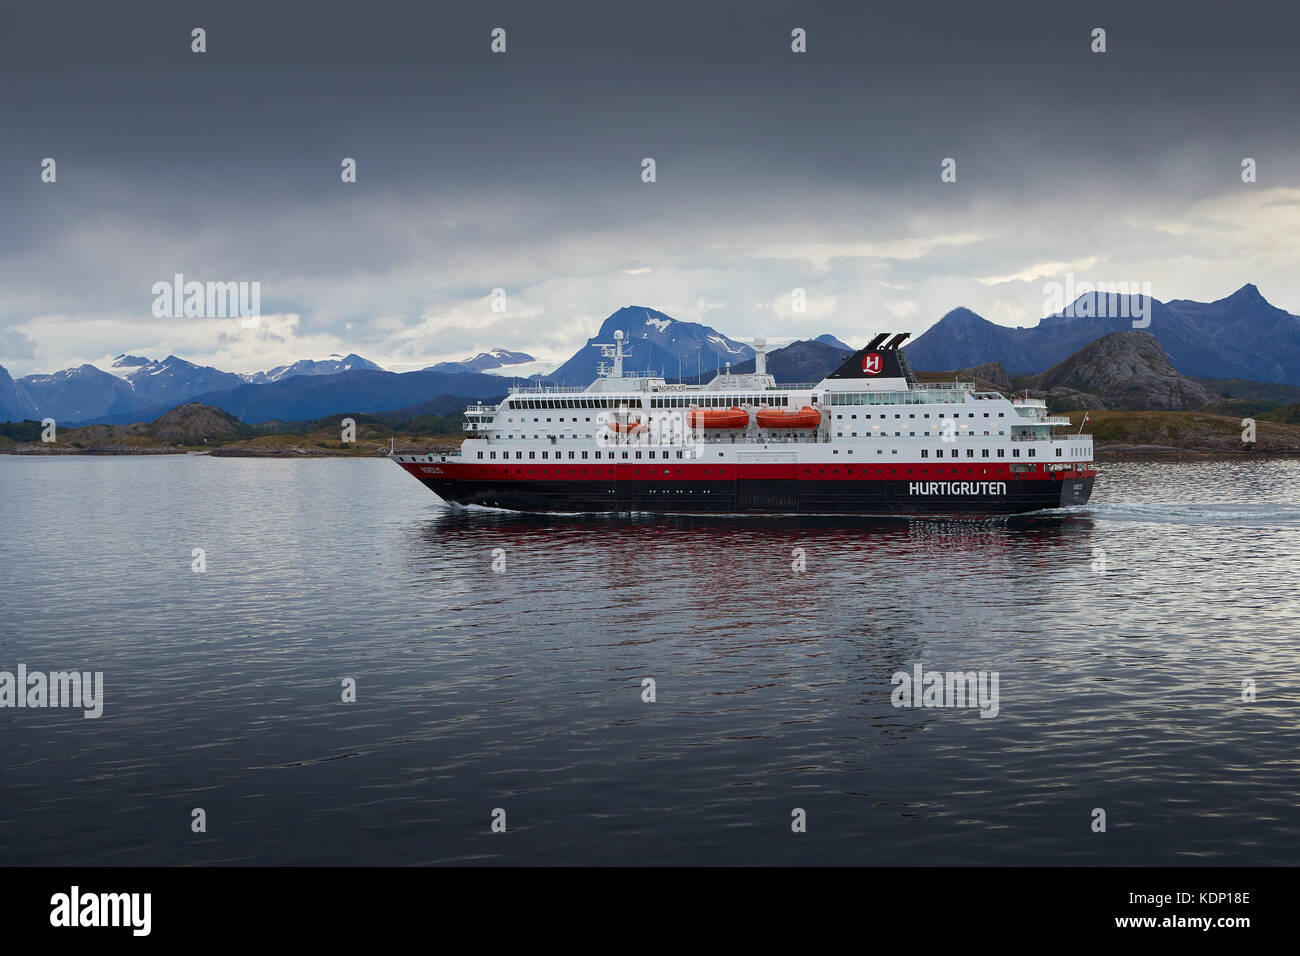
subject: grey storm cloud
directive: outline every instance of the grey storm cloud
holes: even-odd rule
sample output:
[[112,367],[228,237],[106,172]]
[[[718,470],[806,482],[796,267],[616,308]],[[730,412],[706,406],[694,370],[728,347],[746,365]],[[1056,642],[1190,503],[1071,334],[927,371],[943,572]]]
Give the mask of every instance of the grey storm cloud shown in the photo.
[[[969,236],[902,260],[892,278],[910,283],[945,274],[1015,275],[1038,260],[1080,260],[1086,241],[1148,248],[1158,238],[1145,226],[1117,239],[1127,209],[1176,210],[1231,188],[1242,156],[1258,159],[1262,185],[1300,185],[1300,143],[1292,105],[1300,71],[1292,51],[1300,10],[1282,3],[592,3],[55,3],[10,8],[0,40],[0,169],[5,205],[0,244],[0,330],[48,316],[109,312],[144,327],[151,283],[174,274],[263,281],[264,308],[302,314],[306,326],[379,346],[395,327],[481,296],[496,285],[548,291],[545,306],[598,316],[628,302],[592,296],[616,269],[753,270],[808,257],[771,251],[785,242],[871,244],[921,233]],[[756,279],[699,290],[728,300],[735,321],[768,291]],[[474,329],[451,322],[443,332],[448,350],[529,343],[474,341]],[[43,358],[81,354],[31,330]],[[645,287],[653,306],[687,295],[682,288]],[[956,188],[940,188],[939,161],[958,160]],[[58,184],[40,183],[39,162],[48,155],[58,162]],[[341,158],[357,159],[358,183],[339,183]],[[790,53],[791,28],[807,30],[808,53]],[[507,30],[507,53],[489,53],[492,28]],[[207,53],[190,52],[190,30],[207,30]],[[656,159],[657,183],[640,183],[640,161]],[[1093,27],[1106,29],[1107,53],[1089,50]]]

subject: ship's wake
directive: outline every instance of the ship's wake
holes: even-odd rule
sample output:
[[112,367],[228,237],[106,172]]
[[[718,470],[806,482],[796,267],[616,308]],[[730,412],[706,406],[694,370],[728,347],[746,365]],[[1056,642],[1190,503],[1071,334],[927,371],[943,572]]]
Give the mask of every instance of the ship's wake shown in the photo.
[[1075,508],[1061,509],[1056,513],[1073,513],[1086,514],[1099,521],[1172,524],[1239,525],[1278,527],[1300,527],[1300,504],[1277,502],[1225,502],[1103,502]]

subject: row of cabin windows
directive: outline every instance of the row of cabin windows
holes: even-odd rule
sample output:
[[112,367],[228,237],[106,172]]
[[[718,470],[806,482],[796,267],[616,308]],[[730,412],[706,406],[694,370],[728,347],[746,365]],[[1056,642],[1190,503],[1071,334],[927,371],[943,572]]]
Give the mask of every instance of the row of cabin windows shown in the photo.
[[[575,423],[579,421],[579,417],[572,417],[571,419],[567,419],[563,417],[558,417],[553,421],[563,422],[567,420],[570,420]],[[543,420],[539,417],[533,417],[532,420],[535,423],[539,423]],[[507,417],[507,423],[514,423],[514,417]],[[523,423],[529,420],[525,417],[521,417],[519,422]],[[550,423],[554,420],[550,417],[545,418],[545,422]],[[589,423],[592,421],[591,417],[585,417],[584,421]],[[669,421],[673,420],[675,416],[669,416]],[[728,404],[721,407],[732,407],[732,405]],[[786,404],[783,402],[779,403],[774,402],[773,404]],[[929,418],[928,414],[926,417]],[[883,418],[884,416],[880,416]]]
[[[890,437],[887,432],[875,431],[866,433],[866,437],[879,438],[886,437]],[[846,437],[844,431],[840,430],[835,433],[838,438]],[[964,434],[960,437],[975,437],[974,431]],[[892,437],[902,437],[903,433],[900,431],[895,431]],[[934,438],[932,434],[922,433],[921,438]],[[908,431],[908,437],[917,437],[916,431]],[[849,437],[858,437],[858,432],[854,431],[849,433]],[[985,429],[982,436],[989,437],[992,433]],[[1000,436],[1007,434],[1004,430],[999,430],[996,434]],[[878,429],[879,425],[872,428]],[[968,427],[963,425],[962,428]]]
[[[685,457],[681,450],[673,452],[665,450],[660,452],[650,451],[644,452],[646,458],[655,459],[657,455],[666,460],[674,456],[678,459]],[[597,461],[601,458],[602,452],[568,451],[567,460],[587,460],[590,453]],[[612,460],[619,454],[624,461],[630,458],[643,459],[643,452],[638,450],[634,452],[604,452],[605,458]],[[561,451],[550,453],[543,451],[540,458],[547,461],[549,455],[555,460],[563,460],[567,454]],[[949,457],[956,458],[961,457],[961,449],[951,449]],[[967,448],[965,458],[975,458],[975,449]],[[1013,448],[1011,458],[1021,458],[1021,449]],[[995,457],[1006,458],[1006,449],[999,448]],[[990,458],[990,449],[980,449],[982,458]],[[920,449],[920,458],[929,458],[929,449]],[[944,449],[935,449],[935,458],[944,458]],[[497,451],[491,451],[487,453],[489,460],[496,460],[498,455]],[[509,460],[511,452],[503,451],[499,454],[503,460]],[[524,452],[517,450],[514,454],[516,460],[523,460]],[[1031,448],[1027,450],[1027,457],[1036,457],[1036,450]],[[537,453],[530,450],[527,454],[529,459],[535,459]],[[476,456],[482,460],[486,454],[480,450]],[[1062,457],[1062,449],[1057,448],[1057,457]],[[898,449],[892,449],[891,454],[898,454]],[[876,454],[883,454],[885,450],[881,449]],[[837,449],[833,454],[840,454]]]
[[[1021,450],[1017,448],[1012,450],[1011,458],[1021,458]],[[920,449],[920,458],[929,458],[928,449]],[[1005,449],[998,449],[996,457],[1001,458],[1006,458]],[[1026,457],[1036,457],[1036,450],[1030,448]],[[990,457],[987,449],[981,449],[981,457],[986,458]],[[973,449],[967,449],[966,458],[974,458]],[[951,457],[956,458],[960,457],[958,450],[952,450]],[[897,455],[900,451],[896,447],[888,452],[893,455]],[[885,455],[885,449],[876,449],[876,455]],[[943,458],[942,448],[936,451],[936,457]],[[854,450],[848,449],[843,452],[850,456],[854,455]],[[838,449],[832,449],[832,454],[838,455],[842,452]]]
[[[961,449],[951,449],[948,457],[955,458],[961,457]],[[968,447],[965,451],[965,458],[975,458],[975,449]],[[999,447],[996,451],[996,458],[1006,458],[1006,449]],[[982,458],[990,458],[990,448],[980,449]],[[1021,458],[1021,449],[1013,448],[1011,458]],[[920,449],[920,458],[929,458],[928,449]],[[944,449],[936,449],[935,458],[944,458]],[[1029,448],[1027,457],[1036,457],[1036,449]],[[1058,457],[1061,452],[1058,448]]]
[[731,395],[711,395],[707,396],[693,395],[686,396],[652,397],[650,401],[650,408],[730,407],[742,405],[759,406],[789,406],[789,397],[781,395]]
[[608,397],[604,398],[531,399],[510,398],[503,404],[503,408],[537,410],[611,408],[628,407],[639,410],[642,406],[640,398]]
[[[966,404],[960,395],[955,395],[952,390],[928,389],[923,387],[916,389],[883,391],[864,393],[831,393],[826,396],[826,405],[871,405]],[[1001,395],[990,393],[977,393],[973,397],[974,401],[1003,399]]]
[[[951,415],[937,414],[938,419],[942,421],[950,417],[955,419],[960,417],[960,413],[952,413]],[[881,419],[889,419],[889,414],[881,414],[877,417]],[[893,415],[893,419],[901,419],[901,413],[897,413]],[[869,414],[865,414],[861,417],[865,419],[871,419],[873,416]],[[918,416],[914,413],[912,413],[907,416],[913,420]],[[930,413],[923,413],[923,418],[927,419],[931,418]],[[976,418],[976,413],[968,413],[968,418]],[[836,419],[844,419],[844,414],[837,414]],[[851,414],[850,419],[858,419],[858,414]],[[982,414],[984,418],[989,418],[991,414],[986,412]],[[1005,413],[999,412],[996,417],[1005,417]]]
[[[652,397],[649,405],[654,408],[729,407],[741,404],[775,406],[788,406],[790,401],[789,396],[779,395],[695,395]],[[644,407],[641,398],[614,397],[584,398],[555,398],[551,399],[511,398],[503,403],[503,408],[514,410],[592,409],[617,409],[623,407],[638,409]]]
[[[586,461],[590,455],[598,460],[602,458],[602,452],[598,451],[594,452],[583,451],[579,452],[567,451],[567,460],[576,460],[575,455]],[[682,459],[685,455],[680,450],[673,452],[665,450],[658,453],[659,457],[666,460],[674,456],[678,459]],[[557,451],[550,453],[543,451],[540,456],[544,460],[548,460],[548,456],[556,460],[561,460],[565,458],[565,452]],[[617,453],[612,451],[603,453],[606,459],[614,460]],[[510,452],[503,450],[500,454],[502,460],[509,460]],[[490,451],[488,455],[489,460],[496,460],[498,455],[497,451]],[[516,451],[514,455],[516,460],[522,460],[524,455],[523,451]],[[653,450],[645,453],[649,459],[655,459],[657,453]],[[529,459],[536,459],[536,452],[530,450],[527,454]],[[622,459],[629,459],[629,451],[624,451],[620,453]],[[633,457],[640,460],[643,456],[642,451],[636,451]],[[476,453],[479,459],[484,459],[484,452],[480,451]]]

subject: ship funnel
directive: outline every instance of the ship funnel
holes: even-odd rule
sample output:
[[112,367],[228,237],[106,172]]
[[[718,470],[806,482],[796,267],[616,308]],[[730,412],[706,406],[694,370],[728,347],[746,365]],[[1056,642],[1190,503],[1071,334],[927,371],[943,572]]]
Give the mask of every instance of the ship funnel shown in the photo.
[[767,343],[765,337],[760,335],[756,337],[753,342],[753,347],[755,354],[755,374],[766,374],[766,360],[765,351]]

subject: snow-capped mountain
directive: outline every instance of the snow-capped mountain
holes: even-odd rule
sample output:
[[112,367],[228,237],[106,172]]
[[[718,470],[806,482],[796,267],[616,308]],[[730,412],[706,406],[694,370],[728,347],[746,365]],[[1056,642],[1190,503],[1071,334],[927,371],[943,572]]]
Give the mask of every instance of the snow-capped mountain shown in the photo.
[[188,362],[172,354],[159,361],[128,354],[117,355],[107,370],[88,364],[47,374],[33,374],[14,381],[5,371],[0,377],[0,421],[50,417],[63,424],[127,418],[139,410],[174,407],[198,396],[224,393],[248,383],[268,384],[302,376],[326,376],[354,370],[383,371],[379,366],[356,355],[332,356],[322,361],[304,360],[264,372],[242,375]]
[[142,357],[123,354],[118,354],[107,371],[122,378],[126,378],[141,367],[150,365],[152,360]]
[[59,422],[78,421],[126,412],[137,406],[135,392],[129,381],[85,363],[76,368],[62,370],[54,373],[28,375],[13,382],[21,398],[21,416],[36,419],[52,418]]
[[424,369],[428,371],[451,373],[470,372],[487,372],[497,374],[529,374],[532,370],[525,372],[518,367],[537,362],[536,358],[526,353],[513,351],[502,348],[494,348],[487,352],[482,352],[469,359],[459,362],[441,362]]
[[344,356],[333,354],[324,360],[300,360],[289,365],[283,365],[264,372],[247,373],[241,376],[244,381],[254,384],[264,384],[302,375],[332,375],[341,372],[362,369],[377,371],[383,370],[380,366],[355,354]]
[[168,402],[179,404],[199,394],[225,388],[232,388],[243,383],[242,377],[234,373],[224,372],[212,367],[200,366],[169,354],[165,359],[137,366],[124,377],[135,394],[137,407],[146,407]]
[[625,371],[651,371],[675,378],[680,374],[693,377],[698,369],[706,372],[721,368],[728,362],[734,366],[754,357],[752,348],[702,324],[680,321],[654,309],[636,306],[621,308],[607,318],[596,335],[572,357],[546,378],[564,384],[587,384],[596,378],[601,358],[598,343],[612,343],[615,330],[627,335],[629,357],[624,364]]

